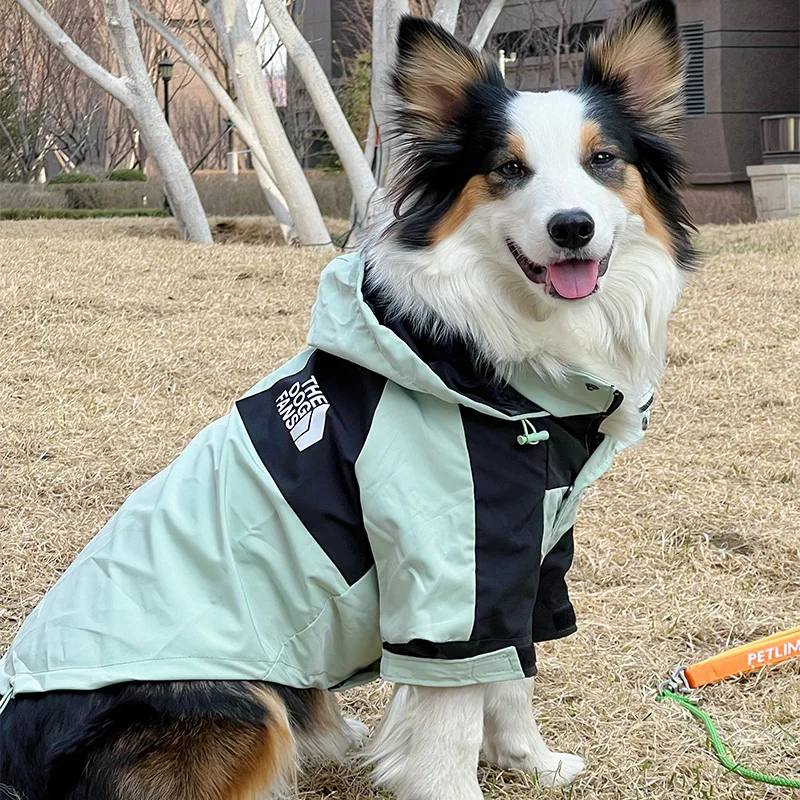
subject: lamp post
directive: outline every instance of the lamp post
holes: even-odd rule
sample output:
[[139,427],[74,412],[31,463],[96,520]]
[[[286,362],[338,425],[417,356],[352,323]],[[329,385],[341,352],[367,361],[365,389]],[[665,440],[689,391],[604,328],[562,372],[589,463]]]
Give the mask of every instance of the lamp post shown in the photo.
[[[165,52],[164,58],[158,63],[158,77],[162,79],[164,90],[164,115],[168,127],[170,123],[169,110],[169,83],[173,75],[174,67],[174,63]],[[169,199],[165,189],[164,209],[170,217],[172,214]]]
[[506,64],[516,62],[517,58],[517,53],[515,52],[506,53],[505,49],[500,49],[498,55],[498,62],[500,71],[503,78],[505,79],[506,75]]

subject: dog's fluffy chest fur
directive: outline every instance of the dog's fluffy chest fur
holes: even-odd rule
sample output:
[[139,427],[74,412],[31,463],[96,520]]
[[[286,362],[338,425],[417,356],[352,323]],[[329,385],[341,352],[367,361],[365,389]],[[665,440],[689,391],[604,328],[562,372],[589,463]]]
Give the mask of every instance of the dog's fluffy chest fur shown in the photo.
[[680,293],[683,277],[666,250],[647,236],[639,220],[631,220],[619,236],[619,252],[598,295],[576,304],[553,305],[539,302],[526,291],[525,278],[484,253],[486,237],[480,233],[480,225],[469,223],[435,248],[424,250],[403,250],[377,237],[366,247],[375,281],[382,287],[395,312],[420,329],[446,336],[452,332],[473,342],[479,357],[506,378],[532,365],[539,373],[556,380],[572,369],[595,375],[616,386],[626,398],[618,410],[606,420],[601,430],[629,444],[641,433],[641,416],[638,410],[642,397],[657,387],[664,367],[668,318]]

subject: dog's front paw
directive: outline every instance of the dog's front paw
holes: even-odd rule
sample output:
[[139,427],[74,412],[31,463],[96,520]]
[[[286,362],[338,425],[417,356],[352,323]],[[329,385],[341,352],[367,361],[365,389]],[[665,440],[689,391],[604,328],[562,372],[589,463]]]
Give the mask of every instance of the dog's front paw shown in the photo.
[[549,787],[564,787],[572,784],[585,768],[586,762],[582,757],[572,754],[550,752],[548,760],[540,765],[535,771],[539,785]]
[[369,735],[370,731],[367,725],[366,725],[359,720],[354,718],[345,718],[344,722],[347,730],[347,734],[350,742],[349,749],[356,749],[364,742]]
[[448,781],[445,785],[427,785],[427,781],[420,779],[420,784],[426,784],[414,788],[406,787],[396,789],[396,800],[484,800],[484,795],[476,779],[461,783]]
[[539,785],[549,787],[562,787],[571,784],[584,769],[586,764],[585,760],[579,756],[565,753],[557,753],[547,750],[543,752],[539,749],[523,743],[500,746],[484,743],[484,754],[487,761],[503,769],[525,772],[537,776]]

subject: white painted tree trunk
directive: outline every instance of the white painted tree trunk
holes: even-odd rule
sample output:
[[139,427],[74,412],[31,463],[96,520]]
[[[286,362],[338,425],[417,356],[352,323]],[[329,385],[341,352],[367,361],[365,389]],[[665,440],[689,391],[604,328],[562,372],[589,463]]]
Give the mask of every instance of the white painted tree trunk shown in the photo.
[[460,0],[437,0],[433,16],[433,20],[441,25],[451,33],[455,32],[460,6]]
[[233,68],[237,76],[243,97],[260,140],[266,151],[278,184],[285,197],[302,244],[318,246],[331,250],[335,249],[308,181],[286,135],[267,87],[246,8],[243,0],[221,0],[226,30],[233,55]]
[[358,142],[341,108],[328,79],[314,52],[297,27],[283,0],[262,0],[263,7],[303,80],[316,110],[347,175],[361,220],[368,220],[370,203],[375,193],[377,185]]
[[409,12],[408,0],[375,0],[373,7],[373,42],[372,46],[371,111],[365,154],[368,163],[373,166],[373,172],[379,186],[385,185],[392,160],[392,145],[387,129],[390,114],[391,96],[389,77],[395,60],[397,31],[401,16]]
[[75,66],[126,107],[134,118],[144,140],[160,170],[183,238],[196,242],[212,244],[211,232],[197,190],[185,161],[170,131],[156,97],[144,60],[127,0],[102,0],[110,35],[119,61],[122,77],[114,76],[80,49],[49,15],[37,0],[18,0],[20,5],[57,49]]
[[233,124],[253,155],[256,174],[267,202],[280,227],[286,243],[292,243],[296,238],[293,222],[285,199],[274,179],[274,173],[254,126],[219,82],[214,74],[193,51],[189,49],[176,33],[150,11],[144,8],[135,0],[130,0],[132,11],[163,38],[201,80]]
[[192,241],[211,244],[213,241],[206,216],[195,185],[185,160],[171,132],[153,89],[150,76],[135,28],[128,0],[103,0],[103,6],[112,42],[117,53],[120,67],[128,82],[132,101],[129,107],[138,124],[147,148],[158,166],[165,184],[165,189],[183,237]]
[[475,49],[482,50],[485,46],[489,36],[501,13],[506,4],[507,0],[491,0],[481,17],[470,41],[470,46]]

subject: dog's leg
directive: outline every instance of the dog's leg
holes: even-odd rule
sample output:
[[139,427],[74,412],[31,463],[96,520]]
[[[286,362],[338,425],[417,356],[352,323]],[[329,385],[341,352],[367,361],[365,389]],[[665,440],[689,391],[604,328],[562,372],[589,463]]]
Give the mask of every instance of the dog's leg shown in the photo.
[[342,762],[349,751],[359,746],[369,733],[367,726],[355,719],[347,719],[343,717],[336,696],[329,692],[314,689],[306,690],[299,690],[286,687],[275,687],[292,716],[294,735],[301,761],[321,761],[330,760]]
[[483,707],[485,687],[481,685],[439,689],[401,685],[397,687],[389,707],[367,752],[367,761],[374,765],[373,777],[376,784],[394,791],[399,800],[482,800],[483,796],[477,781],[477,769],[482,733]]
[[483,750],[487,761],[503,768],[523,771],[537,775],[541,786],[566,786],[573,782],[585,766],[585,761],[577,755],[551,752],[543,740],[533,714],[532,702],[533,678],[497,683],[487,686],[485,697],[485,709]]

